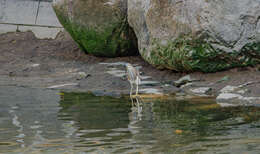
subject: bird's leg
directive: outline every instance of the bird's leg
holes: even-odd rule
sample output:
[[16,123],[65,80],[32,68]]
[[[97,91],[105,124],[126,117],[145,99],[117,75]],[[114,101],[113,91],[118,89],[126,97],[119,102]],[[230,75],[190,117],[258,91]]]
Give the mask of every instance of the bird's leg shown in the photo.
[[130,93],[130,97],[132,97],[132,94],[133,86],[134,85],[130,84],[131,86]]
[[132,106],[134,106],[133,98],[132,97],[132,92],[133,86],[134,85],[130,84],[131,86],[130,93],[130,97],[132,102]]
[[134,102],[132,97],[130,97],[132,103],[132,107],[134,107]]
[[136,97],[138,94],[138,83],[136,86]]

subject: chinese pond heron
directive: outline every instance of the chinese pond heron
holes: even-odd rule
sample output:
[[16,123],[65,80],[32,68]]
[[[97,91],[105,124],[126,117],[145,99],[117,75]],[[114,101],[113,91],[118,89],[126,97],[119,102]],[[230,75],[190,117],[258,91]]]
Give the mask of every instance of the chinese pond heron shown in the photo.
[[141,80],[139,72],[136,68],[131,65],[132,64],[127,63],[126,66],[126,72],[127,78],[130,83],[131,88],[130,91],[130,97],[132,97],[132,92],[135,85],[136,87],[136,95],[138,95],[138,91],[139,85],[141,82]]

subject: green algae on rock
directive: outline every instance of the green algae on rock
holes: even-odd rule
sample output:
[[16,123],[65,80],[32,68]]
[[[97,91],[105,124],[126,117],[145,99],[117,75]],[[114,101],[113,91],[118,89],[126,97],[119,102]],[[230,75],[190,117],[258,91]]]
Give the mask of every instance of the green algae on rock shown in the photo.
[[75,41],[77,42],[81,49],[87,53],[99,56],[111,57],[122,56],[134,55],[138,53],[137,48],[136,39],[133,31],[129,26],[127,21],[126,8],[126,1],[120,0],[110,3],[108,0],[104,2],[105,1],[95,0],[97,1],[89,0],[85,1],[81,0],[70,1],[66,0],[62,0],[54,2],[53,7],[56,13],[59,20],[64,27],[70,34]]
[[216,49],[210,44],[202,39],[192,39],[192,37],[186,36],[182,36],[174,41],[170,41],[165,45],[160,44],[158,40],[154,39],[152,43],[151,52],[150,56],[143,56],[147,61],[153,65],[159,68],[166,68],[180,72],[202,71],[203,72],[214,72],[223,70],[235,67],[252,66],[260,63],[260,57],[259,49],[260,45],[257,43],[252,43],[247,45],[240,51],[235,51],[230,53]]
[[214,72],[235,67],[250,66],[260,63],[260,8],[254,6],[260,6],[260,0],[224,0],[220,1],[188,0],[163,0],[159,1],[143,0],[130,0],[128,3],[128,21],[130,25],[134,30],[138,40],[138,45],[139,51],[144,59],[158,68],[166,68],[181,72],[199,71],[206,72]]

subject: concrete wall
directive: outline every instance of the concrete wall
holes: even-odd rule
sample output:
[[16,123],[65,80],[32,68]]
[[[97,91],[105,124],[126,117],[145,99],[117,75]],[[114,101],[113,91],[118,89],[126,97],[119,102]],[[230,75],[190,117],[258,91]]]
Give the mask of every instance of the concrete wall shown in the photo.
[[56,16],[52,8],[51,3],[52,5],[52,0],[0,0],[0,34],[8,32],[21,31],[29,31],[29,30],[33,31],[37,38],[55,38],[59,31],[63,30],[63,29]]

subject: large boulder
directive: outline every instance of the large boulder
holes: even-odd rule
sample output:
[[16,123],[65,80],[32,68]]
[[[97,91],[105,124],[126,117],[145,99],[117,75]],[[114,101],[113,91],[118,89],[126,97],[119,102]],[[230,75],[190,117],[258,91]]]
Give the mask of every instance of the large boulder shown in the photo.
[[178,71],[194,71],[213,72],[233,67],[253,65],[260,63],[260,0],[128,0],[128,20],[130,25],[134,30],[138,40],[139,51],[144,59],[158,68],[166,68]]
[[108,57],[123,56],[132,55],[137,53],[137,46],[135,42],[136,40],[134,33],[129,26],[127,20],[127,0],[54,0],[53,7],[60,22],[82,49],[88,53],[98,56],[104,56]]

